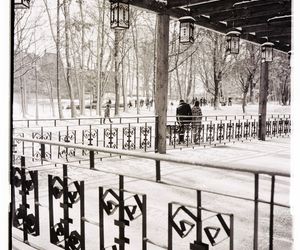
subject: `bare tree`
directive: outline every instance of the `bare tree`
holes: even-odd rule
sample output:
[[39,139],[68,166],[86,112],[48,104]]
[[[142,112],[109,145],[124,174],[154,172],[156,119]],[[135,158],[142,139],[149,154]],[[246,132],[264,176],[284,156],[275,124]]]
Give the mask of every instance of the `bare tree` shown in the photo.
[[207,92],[213,96],[213,105],[215,109],[219,108],[221,89],[222,78],[227,70],[231,67],[232,63],[232,58],[228,57],[229,53],[226,53],[225,44],[225,39],[223,35],[213,32],[207,30],[205,37],[205,41],[207,44],[207,46],[203,46],[200,50],[200,55],[198,63],[198,72],[205,88]]
[[75,117],[76,115],[76,111],[75,107],[74,98],[73,88],[71,80],[71,71],[70,52],[70,15],[69,10],[70,6],[70,2],[66,0],[63,0],[63,6],[65,22],[65,47],[66,67],[66,80],[69,92],[70,101],[71,111],[71,117]]
[[239,90],[242,94],[242,109],[244,114],[246,112],[245,108],[247,104],[247,96],[249,91],[250,97],[250,102],[253,101],[253,89],[259,81],[259,76],[258,71],[260,59],[259,54],[259,47],[253,44],[249,43],[244,43],[238,56],[233,68],[234,74],[236,79],[235,83]]

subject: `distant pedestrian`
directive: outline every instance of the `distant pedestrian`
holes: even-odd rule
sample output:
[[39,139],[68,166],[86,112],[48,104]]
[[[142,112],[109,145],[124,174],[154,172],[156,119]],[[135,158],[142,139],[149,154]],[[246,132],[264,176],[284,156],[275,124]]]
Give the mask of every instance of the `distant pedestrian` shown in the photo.
[[149,98],[146,98],[146,106],[147,110],[150,110],[150,103]]
[[179,125],[179,143],[184,142],[184,137],[186,126],[187,126],[191,123],[192,113],[190,105],[182,100],[180,100],[179,105],[176,110],[176,118]]
[[112,121],[110,117],[110,109],[111,107],[109,103],[107,103],[105,108],[104,119],[103,123],[105,124],[106,117],[107,118],[108,118],[110,123],[112,123]]
[[152,100],[151,98],[150,103],[151,109],[153,105],[153,98]]
[[144,104],[144,100],[142,98],[140,101],[140,107],[143,107]]
[[133,102],[129,101],[128,106],[130,109],[132,107],[132,103]]
[[193,139],[194,143],[195,143],[199,142],[201,135],[201,127],[202,115],[202,111],[199,105],[199,101],[195,101],[195,104],[192,109],[192,121]]

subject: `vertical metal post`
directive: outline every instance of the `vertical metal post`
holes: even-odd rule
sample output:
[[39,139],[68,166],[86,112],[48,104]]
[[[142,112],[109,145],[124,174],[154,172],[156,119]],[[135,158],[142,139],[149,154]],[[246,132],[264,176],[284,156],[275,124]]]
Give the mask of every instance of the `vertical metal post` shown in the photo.
[[40,231],[39,216],[39,197],[38,180],[38,172],[36,169],[33,173],[34,192],[34,196],[35,206],[34,204],[35,210],[35,218],[36,216],[35,229],[36,229],[35,231],[36,235],[39,235]]
[[202,198],[201,191],[199,190],[197,190],[197,216],[196,233],[196,242],[198,243],[202,243],[202,209],[201,211],[202,203]]
[[259,174],[255,174],[254,193],[254,231],[253,248],[254,250],[258,250],[258,218],[259,214],[258,207],[259,189]]
[[61,204],[63,208],[63,213],[64,235],[65,249],[69,249],[69,223],[70,217],[69,219],[68,194],[68,178],[67,165],[65,164],[63,164],[63,203]]
[[85,250],[85,221],[83,219],[85,216],[85,203],[84,186],[84,181],[80,181],[80,216],[81,220],[80,224],[81,238],[81,250]]
[[173,249],[172,246],[173,245],[172,242],[172,203],[169,203],[168,206],[168,244],[167,248],[168,250],[172,250]]
[[23,220],[23,240],[24,242],[28,242],[28,236],[26,219],[27,215],[27,205],[26,192],[27,194],[26,187],[26,182],[25,163],[25,157],[23,156],[21,156],[21,189],[22,203],[21,208]]
[[[159,137],[158,130],[158,118],[159,117],[155,116],[155,153],[158,153],[158,135]],[[160,182],[161,178],[160,167],[160,161],[156,160],[155,163],[156,161],[156,182]]]
[[234,250],[234,216],[232,213],[230,216],[230,250]]
[[89,151],[90,155],[89,153],[89,157],[90,159],[89,158],[90,164],[90,169],[95,169],[95,162],[94,151]]
[[99,230],[100,250],[104,250],[104,216],[103,199],[103,187],[99,187]]
[[119,246],[119,250],[125,250],[125,244],[124,240],[125,236],[125,225],[123,225],[124,221],[124,178],[121,174],[119,177],[119,224],[120,222],[119,231],[119,238],[120,242]]
[[43,166],[43,161],[46,157],[45,150],[45,144],[41,144],[41,163]]
[[156,182],[160,182],[161,180],[161,172],[160,161],[158,160],[156,160]]
[[54,243],[53,235],[54,233],[54,223],[53,206],[53,190],[52,179],[52,175],[48,175],[48,194],[49,212],[49,224],[50,242],[53,243]]
[[274,201],[275,183],[275,177],[274,174],[271,178],[271,190],[270,207],[270,218],[269,235],[269,250],[273,250],[273,241],[274,223]]
[[142,226],[142,250],[146,250],[147,248],[147,210],[146,195],[142,195]]

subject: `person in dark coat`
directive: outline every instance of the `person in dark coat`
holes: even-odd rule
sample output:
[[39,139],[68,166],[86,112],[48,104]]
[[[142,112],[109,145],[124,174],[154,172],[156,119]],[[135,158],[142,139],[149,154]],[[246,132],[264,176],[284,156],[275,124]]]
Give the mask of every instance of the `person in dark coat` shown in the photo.
[[104,113],[104,118],[103,122],[105,125],[105,121],[107,117],[109,121],[111,124],[112,122],[112,121],[110,117],[110,111],[111,107],[109,103],[109,101],[106,105]]
[[190,105],[184,102],[184,100],[180,100],[179,105],[176,110],[176,118],[179,125],[179,143],[184,142],[184,135],[186,127],[186,126],[190,124],[192,119],[192,111]]

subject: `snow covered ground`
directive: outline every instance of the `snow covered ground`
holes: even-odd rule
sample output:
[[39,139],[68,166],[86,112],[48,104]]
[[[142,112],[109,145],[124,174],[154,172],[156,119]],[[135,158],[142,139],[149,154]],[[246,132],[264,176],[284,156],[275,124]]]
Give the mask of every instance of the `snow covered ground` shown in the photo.
[[[212,107],[207,105],[201,108],[204,116],[217,115],[242,115],[242,108],[240,104],[234,104],[231,106],[220,106],[220,109],[216,110]],[[269,102],[267,106],[267,113],[290,113],[290,106],[282,106],[275,103]],[[50,115],[52,114],[49,103],[45,101],[39,105],[39,118],[54,118]],[[13,119],[22,119],[21,107],[19,103],[14,102],[13,107]],[[246,107],[246,114],[258,114],[258,104],[248,104]],[[35,106],[33,102],[28,104],[28,119],[35,119]],[[127,111],[129,112],[122,112],[123,108],[120,108],[120,116],[137,116],[136,108],[132,108]],[[154,106],[149,111],[145,106],[140,109],[140,115],[154,115]],[[168,116],[176,115],[176,107],[178,104],[178,102],[174,102],[174,106],[170,105],[168,107]],[[83,117],[91,117],[96,115],[96,111],[94,109],[90,113],[90,109],[86,109],[86,115]],[[65,118],[70,118],[70,109],[65,109],[63,110]],[[58,118],[58,112],[59,111],[55,110],[56,118]],[[115,110],[111,109],[111,115],[113,116]],[[104,112],[101,113],[104,114]]]
[[[147,238],[161,245],[167,246],[168,224],[168,202],[175,201],[196,206],[196,192],[192,190],[169,186],[164,184],[173,184],[253,199],[254,193],[254,176],[250,174],[202,168],[198,166],[191,166],[162,162],[162,184],[141,179],[155,180],[155,163],[151,160],[135,159],[131,157],[124,157],[120,158],[107,158],[96,163],[97,169],[132,176],[140,177],[142,179],[125,178],[125,189],[134,192],[145,193],[147,197]],[[290,138],[272,138],[264,142],[255,140],[209,148],[188,149],[168,151],[169,155],[175,155],[182,158],[204,160],[230,164],[231,163],[259,167],[263,167],[276,170],[288,170],[290,166]],[[234,249],[248,250],[253,249],[253,222],[254,206],[253,202],[209,193],[202,192],[202,207],[222,212],[234,214]],[[118,187],[118,176],[98,171],[90,171],[87,162],[85,168],[69,167],[69,174],[72,180],[85,180],[85,206],[86,212],[85,217],[93,221],[98,221],[98,186]],[[41,235],[35,238],[30,236],[28,241],[34,243],[41,249],[60,249],[49,243],[47,177],[48,173],[62,175],[61,167],[55,168],[51,166],[44,166],[39,168],[40,202],[43,206],[40,210],[41,220]],[[274,249],[292,249],[292,221],[289,209],[275,206],[274,237]],[[269,213],[269,206],[265,204],[259,204],[259,249],[268,249]],[[130,244],[125,247],[130,250],[141,250],[141,218],[131,223],[131,227],[126,227],[125,236],[131,239]],[[275,202],[289,205],[289,191],[290,183],[289,178],[277,177],[275,188]],[[98,237],[99,233],[97,225],[86,224],[86,249],[99,249]],[[184,250],[189,249],[189,243],[195,241],[195,231],[182,240],[173,230],[174,250]],[[271,186],[270,177],[264,175],[260,177],[259,194],[259,199],[270,200],[270,192]],[[117,228],[114,224],[112,219],[106,219],[105,231],[107,238],[106,245],[113,245],[113,238],[118,236]],[[70,215],[74,220],[74,225],[78,225],[79,207],[75,206]],[[228,240],[210,249],[222,250],[228,248]],[[20,242],[12,240],[16,249],[28,249]],[[13,229],[13,234],[22,237],[22,233],[18,229]],[[148,250],[155,250],[162,248],[148,244]],[[56,214],[62,216],[61,209],[57,204]],[[216,223],[208,220],[207,225]],[[279,109],[277,105],[274,111]],[[203,240],[207,242],[207,237]]]

